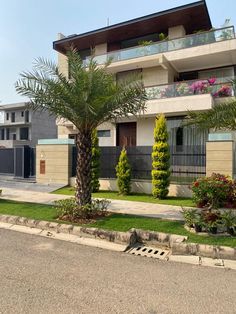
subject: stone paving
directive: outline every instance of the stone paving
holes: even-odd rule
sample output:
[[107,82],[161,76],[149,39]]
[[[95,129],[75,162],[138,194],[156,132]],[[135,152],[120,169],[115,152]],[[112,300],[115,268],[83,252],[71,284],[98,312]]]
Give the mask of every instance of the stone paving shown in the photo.
[[[62,186],[56,185],[41,185],[34,183],[23,183],[21,182],[7,183],[0,181],[0,189],[3,190],[1,198],[6,199],[25,202],[32,202],[44,204],[51,204],[55,201],[72,197],[71,196],[55,194],[48,193],[61,187]],[[181,212],[182,208],[179,206],[166,205],[140,202],[117,200],[110,200],[109,210],[115,213],[119,213],[135,215],[143,216],[148,217],[160,218],[174,220],[183,220]]]

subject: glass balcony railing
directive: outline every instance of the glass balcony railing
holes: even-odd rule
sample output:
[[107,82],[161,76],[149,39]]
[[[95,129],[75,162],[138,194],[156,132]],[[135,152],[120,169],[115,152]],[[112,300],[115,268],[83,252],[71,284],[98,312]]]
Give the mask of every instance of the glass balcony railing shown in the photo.
[[232,78],[214,78],[185,81],[177,82],[172,84],[149,87],[145,88],[147,96],[149,100],[156,99],[160,99],[176,97],[196,95],[207,94],[211,94],[213,98],[223,97],[227,97],[234,96],[234,90],[232,82]]
[[[198,46],[217,42],[235,38],[234,26],[219,29],[206,32],[199,33],[188,35],[184,37],[176,39],[162,41],[158,42],[145,46],[137,46],[132,48],[120,50],[97,56],[93,59],[99,64],[103,64],[109,61],[113,62],[127,60],[144,56],[147,56],[170,51]],[[84,63],[87,64],[90,58],[91,57],[87,57]]]

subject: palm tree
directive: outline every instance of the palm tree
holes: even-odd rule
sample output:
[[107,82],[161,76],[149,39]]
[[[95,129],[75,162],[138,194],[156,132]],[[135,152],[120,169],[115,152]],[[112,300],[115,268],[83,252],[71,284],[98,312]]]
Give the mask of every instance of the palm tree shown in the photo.
[[107,71],[108,63],[103,67],[97,65],[92,57],[88,65],[85,67],[79,55],[75,50],[72,49],[67,53],[69,69],[69,78],[60,72],[58,66],[52,62],[41,58],[37,59],[32,71],[24,72],[20,74],[20,78],[16,83],[16,91],[23,96],[27,96],[30,100],[30,106],[34,109],[47,110],[58,117],[66,119],[73,123],[78,130],[78,134],[76,143],[77,149],[76,188],[75,198],[79,208],[83,208],[84,205],[91,204],[91,158],[92,132],[96,127],[104,122],[114,120],[120,117],[128,117],[136,114],[145,109],[146,94],[142,83],[139,78],[132,78],[117,85],[114,76]]
[[[187,116],[183,124],[186,125],[196,125],[200,129],[205,130],[209,129],[220,130],[236,130],[236,97],[226,102],[215,105],[212,109],[208,110],[205,112],[194,112],[190,111]],[[234,95],[236,95],[236,80],[230,80],[234,91]]]

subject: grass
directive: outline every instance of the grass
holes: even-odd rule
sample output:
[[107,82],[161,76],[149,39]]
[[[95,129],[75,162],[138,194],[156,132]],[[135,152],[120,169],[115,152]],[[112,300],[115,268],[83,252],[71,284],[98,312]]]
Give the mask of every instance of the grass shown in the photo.
[[[119,195],[118,192],[112,191],[100,191],[96,193],[93,193],[93,197],[96,198],[101,198],[112,199],[121,200],[134,201],[150,203],[163,204],[178,206],[189,207],[195,207],[195,205],[192,199],[191,198],[177,197],[167,197],[167,198],[163,200],[159,200],[152,197],[152,195],[137,193],[132,193],[131,195],[123,196]],[[51,192],[55,194],[70,195],[74,196],[74,188],[72,187],[64,187],[60,189],[53,192]]]
[[52,206],[33,203],[18,202],[14,201],[0,199],[0,214],[13,215],[25,217],[34,219],[39,220],[44,220],[53,221],[56,219],[57,215],[56,209]]
[[[236,237],[218,236],[212,236],[208,235],[204,236],[200,236],[189,232],[185,229],[182,222],[176,221],[165,220],[154,218],[147,218],[138,216],[119,214],[114,214],[99,220],[93,224],[85,225],[87,226],[101,228],[109,230],[122,231],[127,231],[132,228],[136,228],[140,229],[170,233],[188,236],[188,242],[191,242],[214,245],[221,245],[225,246],[236,247]],[[32,203],[26,203],[0,199],[0,214],[16,215],[39,220],[56,221],[57,213],[54,207],[49,205],[44,205]]]

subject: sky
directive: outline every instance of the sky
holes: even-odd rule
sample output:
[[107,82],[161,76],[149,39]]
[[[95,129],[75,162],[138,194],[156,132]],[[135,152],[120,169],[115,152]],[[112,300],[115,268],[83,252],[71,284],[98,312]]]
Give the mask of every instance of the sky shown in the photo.
[[[56,61],[57,57],[56,52],[52,48],[52,42],[57,39],[57,33],[61,32],[66,36],[77,33],[77,34],[107,26],[108,17],[110,25],[175,7],[189,3],[194,2],[194,0],[144,0],[121,0],[117,1],[105,0],[94,0],[90,1],[74,0],[0,0],[0,105],[2,105],[27,100],[16,93],[14,85],[19,76],[20,72],[32,69],[34,59],[41,57]],[[224,23],[225,19],[230,18],[233,25],[236,25],[236,0],[206,0],[213,27],[221,27]]]

